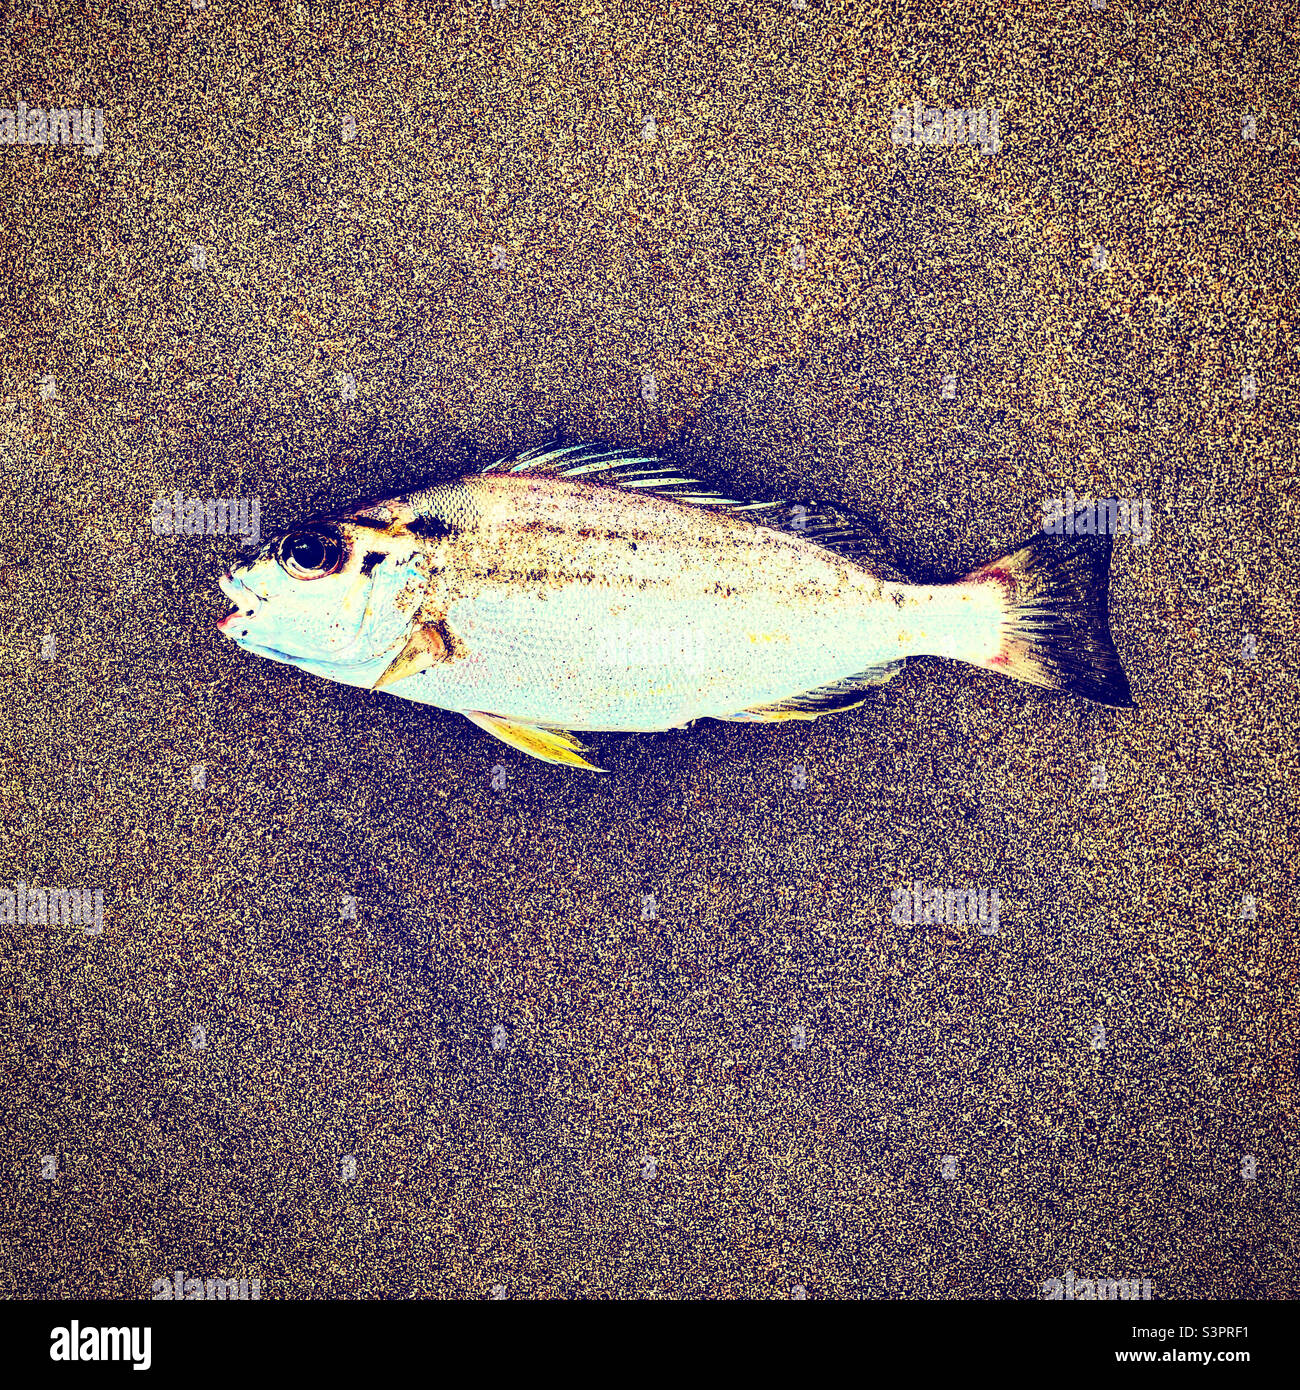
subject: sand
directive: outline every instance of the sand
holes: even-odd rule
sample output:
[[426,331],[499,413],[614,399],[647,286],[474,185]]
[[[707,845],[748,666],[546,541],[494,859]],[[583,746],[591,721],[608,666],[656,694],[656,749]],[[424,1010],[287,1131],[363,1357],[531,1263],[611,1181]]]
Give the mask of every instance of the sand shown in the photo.
[[[103,927],[5,926],[3,1288],[13,1297],[142,1297],[172,1273],[260,1279],[261,1297],[1041,1299],[1052,1277],[1150,1278],[1157,1298],[1288,1298],[1295,1287],[1296,955],[1294,924],[1296,591],[1294,37],[1235,6],[1208,23],[1120,8],[972,8],[957,22],[921,6],[506,6],[417,6],[114,7],[77,17],[21,3],[0,39],[1,103],[101,107],[103,150],[0,145],[3,336],[0,340],[0,886],[101,888]],[[1111,622],[1138,708],[1105,711],[940,660],[916,661],[858,712],[773,728],[707,723],[665,736],[593,738],[605,778],[525,760],[453,715],[334,685],[239,652],[214,630],[234,540],[153,534],[156,495],[258,499],[264,534],[304,513],[398,490],[558,436],[656,445],[734,492],[826,501],[876,518],[906,573],[946,578],[1014,548],[1065,490],[1149,501],[1151,540],[1116,539]],[[936,108],[999,109],[1001,149],[893,145],[894,110],[918,95]],[[999,925],[894,923],[892,890],[917,884],[997,891]]]

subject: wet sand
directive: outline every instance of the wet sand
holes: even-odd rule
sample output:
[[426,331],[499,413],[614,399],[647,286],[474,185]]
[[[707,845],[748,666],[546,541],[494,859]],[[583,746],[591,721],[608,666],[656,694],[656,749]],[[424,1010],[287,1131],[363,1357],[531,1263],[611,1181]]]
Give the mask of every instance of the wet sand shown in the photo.
[[[1110,8],[943,21],[838,5],[710,10],[492,10],[488,2],[432,17],[310,5],[286,21],[217,7],[67,23],[22,5],[0,41],[6,103],[102,107],[104,150],[0,146],[0,595],[0,886],[102,888],[104,928],[6,926],[4,1285],[10,1297],[140,1297],[171,1273],[261,1279],[262,1298],[492,1297],[1038,1299],[1052,1277],[1150,1278],[1157,1298],[1290,1298],[1297,1275],[1292,1173],[1296,1122],[1296,468],[1288,341],[1298,264],[1288,36],[1230,8],[1215,27]],[[1063,489],[1150,501],[1151,541],[1116,540],[1110,619],[1138,708],[1106,711],[940,660],[916,661],[857,712],[781,727],[705,724],[659,737],[592,737],[605,778],[519,757],[456,716],[339,686],[240,653],[214,630],[233,540],[153,534],[156,495],[259,499],[263,533],[303,513],[393,491],[559,436],[654,444],[736,493],[827,501],[876,518],[901,568],[918,579],[957,575],[1025,540]],[[935,107],[999,109],[1001,149],[894,146],[893,110],[918,94]],[[999,926],[894,923],[892,890],[917,884],[997,890]]]

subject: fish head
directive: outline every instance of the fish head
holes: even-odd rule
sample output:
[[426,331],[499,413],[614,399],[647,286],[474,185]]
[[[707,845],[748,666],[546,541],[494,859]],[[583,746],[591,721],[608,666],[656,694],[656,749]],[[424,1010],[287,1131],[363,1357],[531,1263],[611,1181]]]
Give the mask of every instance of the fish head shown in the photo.
[[367,505],[348,514],[310,518],[244,550],[238,562],[217,583],[234,608],[216,623],[222,634],[252,653],[346,681],[402,647],[426,597],[431,577],[441,568],[443,542],[435,528],[409,529],[410,512],[398,502]]

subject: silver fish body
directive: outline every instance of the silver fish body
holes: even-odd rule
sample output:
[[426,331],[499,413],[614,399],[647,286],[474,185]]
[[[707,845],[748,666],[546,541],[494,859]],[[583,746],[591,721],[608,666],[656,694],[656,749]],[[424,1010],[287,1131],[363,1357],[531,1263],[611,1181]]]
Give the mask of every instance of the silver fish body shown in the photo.
[[1129,693],[1106,629],[1105,587],[1110,538],[1089,537],[1048,550],[1045,537],[953,584],[912,585],[892,567],[865,525],[843,516],[779,503],[734,503],[653,458],[574,446],[505,459],[482,473],[310,522],[270,540],[253,561],[222,580],[223,591],[240,607],[220,624],[241,646],[331,679],[458,711],[532,755],[588,767],[567,730],[650,731],[683,726],[700,717],[746,720],[809,718],[858,703],[913,655],[945,656],[1122,705]]

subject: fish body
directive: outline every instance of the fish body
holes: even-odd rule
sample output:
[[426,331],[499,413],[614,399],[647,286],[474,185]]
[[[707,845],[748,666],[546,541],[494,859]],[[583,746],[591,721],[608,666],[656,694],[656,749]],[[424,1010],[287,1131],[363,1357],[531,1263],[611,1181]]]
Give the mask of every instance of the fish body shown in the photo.
[[248,650],[346,684],[377,689],[460,713],[536,757],[588,767],[570,731],[656,732],[707,717],[731,720],[809,718],[857,704],[912,656],[944,656],[1115,704],[1130,704],[1128,686],[1107,630],[1105,598],[1110,536],[1045,536],[951,584],[913,585],[893,567],[868,525],[839,513],[774,502],[738,502],[719,495],[655,458],[582,446],[528,452],[467,477],[308,522],[272,538],[220,584],[237,609],[220,623],[222,631]]

